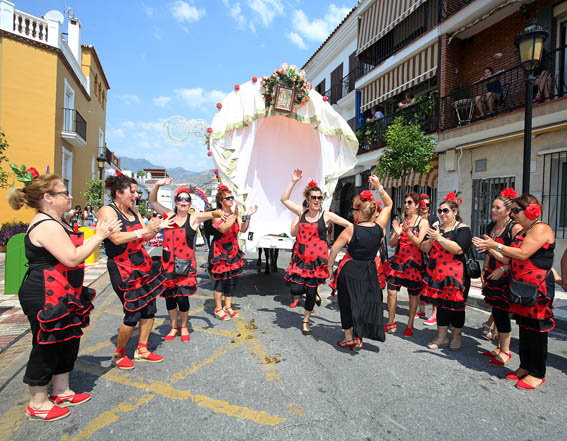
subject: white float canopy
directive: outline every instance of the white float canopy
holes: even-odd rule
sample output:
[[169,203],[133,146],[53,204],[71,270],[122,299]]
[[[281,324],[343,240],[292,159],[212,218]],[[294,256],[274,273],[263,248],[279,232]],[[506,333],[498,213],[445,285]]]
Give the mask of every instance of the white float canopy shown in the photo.
[[289,237],[291,223],[294,216],[280,201],[280,196],[290,181],[295,168],[303,169],[303,179],[297,183],[292,193],[292,200],[299,204],[303,202],[303,190],[312,177],[317,181],[324,194],[323,208],[328,210],[339,177],[356,166],[357,162],[358,141],[353,131],[347,123],[317,91],[309,90],[309,101],[290,113],[282,113],[265,107],[261,83],[259,79],[256,83],[250,81],[240,86],[240,90],[231,92],[222,103],[222,107],[213,118],[210,145],[212,157],[224,184],[230,188],[241,208],[258,205],[258,212],[253,216],[249,230],[254,233],[251,241],[246,233],[246,250],[254,251],[258,240],[265,235],[286,233]]

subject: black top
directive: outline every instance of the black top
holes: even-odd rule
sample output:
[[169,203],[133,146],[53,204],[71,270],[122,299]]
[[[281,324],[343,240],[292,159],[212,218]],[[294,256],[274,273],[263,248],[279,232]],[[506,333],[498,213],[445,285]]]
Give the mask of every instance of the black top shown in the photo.
[[353,235],[347,249],[348,253],[353,259],[367,261],[374,260],[377,254],[384,236],[383,230],[381,226],[377,224],[368,227],[359,225],[354,225]]
[[[120,245],[116,245],[109,239],[105,239],[104,244],[105,250],[108,258],[113,258],[118,256],[123,253],[127,247],[127,243]],[[134,221],[129,221],[123,214],[119,209],[112,204],[108,205],[114,209],[117,214],[118,218],[122,221],[122,225],[121,232],[128,232],[127,226],[132,227],[140,223],[137,215],[129,208],[129,212],[135,217]]]
[[324,211],[321,212],[320,216],[316,222],[311,222],[307,221],[306,216],[309,210],[305,210],[300,218],[299,222],[301,223],[302,222],[310,224],[317,223],[318,234],[320,240],[326,241],[327,237],[327,228],[325,224],[324,217]]
[[444,232],[442,228],[440,230],[443,236],[444,237],[457,243],[461,248],[463,253],[459,255],[455,255],[456,259],[460,261],[465,262],[466,261],[465,254],[470,250],[472,243],[472,234],[470,228],[467,226],[462,226],[459,223],[454,229],[448,232]]

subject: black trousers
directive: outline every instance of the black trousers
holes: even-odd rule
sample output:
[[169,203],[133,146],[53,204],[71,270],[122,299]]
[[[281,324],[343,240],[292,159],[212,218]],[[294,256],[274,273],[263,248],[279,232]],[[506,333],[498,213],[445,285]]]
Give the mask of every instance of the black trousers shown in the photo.
[[444,308],[439,307],[437,310],[437,326],[447,326],[451,325],[455,328],[463,328],[465,320],[465,311],[457,311],[451,310]]
[[546,373],[546,366],[548,343],[548,332],[543,332],[533,331],[520,326],[519,338],[520,342],[520,348],[519,352],[520,360],[520,368],[527,370],[529,374],[537,378],[544,378]]
[[180,312],[188,312],[190,307],[189,296],[176,296],[174,297],[166,297],[166,307],[168,311],[179,309]]
[[511,324],[510,315],[508,311],[493,307],[492,312],[495,324],[498,332],[507,333],[511,333]]
[[30,386],[47,386],[53,376],[66,373],[72,371],[79,351],[80,342],[80,338],[73,338],[64,342],[45,345],[37,343],[37,335],[39,331],[39,323],[37,319],[37,312],[27,315],[32,331],[32,347],[23,380],[24,383]]
[[312,287],[300,284],[294,283],[292,282],[290,285],[290,291],[292,295],[296,296],[300,296],[305,293],[306,295],[305,306],[305,310],[312,311],[315,307],[317,291],[317,287]]
[[215,280],[214,289],[215,292],[223,293],[225,297],[227,296],[231,297],[233,292],[235,291],[236,287],[237,277],[233,277],[229,279],[219,280]]

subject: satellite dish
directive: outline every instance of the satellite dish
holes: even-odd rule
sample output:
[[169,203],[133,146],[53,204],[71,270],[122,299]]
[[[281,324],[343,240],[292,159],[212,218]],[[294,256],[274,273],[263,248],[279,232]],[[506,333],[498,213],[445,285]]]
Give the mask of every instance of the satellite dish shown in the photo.
[[47,20],[59,22],[61,24],[63,24],[64,20],[64,16],[60,11],[56,10],[51,10],[44,15],[44,18]]

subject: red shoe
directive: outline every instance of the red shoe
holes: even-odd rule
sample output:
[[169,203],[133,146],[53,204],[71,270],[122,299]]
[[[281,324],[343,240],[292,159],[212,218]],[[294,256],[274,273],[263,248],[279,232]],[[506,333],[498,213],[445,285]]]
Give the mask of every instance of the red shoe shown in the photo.
[[421,318],[426,316],[426,313],[424,312],[418,312],[415,314],[415,318]]
[[49,410],[35,410],[28,406],[26,410],[30,421],[53,421],[58,420],[64,418],[68,416],[70,411],[68,409],[55,405]]
[[224,312],[228,314],[230,317],[235,318],[240,317],[240,314],[236,311],[234,311],[230,306],[229,308],[225,307],[223,308]]
[[342,341],[337,341],[337,345],[342,348],[348,347],[352,352],[353,350],[356,345],[356,343],[346,343]]
[[61,395],[58,396],[52,395],[48,398],[55,403],[54,404],[58,405],[62,407],[70,407],[78,405],[86,402],[91,399],[91,395],[87,393],[74,393],[76,394],[66,395],[67,396]]
[[410,337],[414,335],[413,330],[413,328],[407,327],[406,328],[404,331],[403,336],[408,337]]
[[225,321],[230,319],[229,315],[225,313],[223,309],[215,309],[214,312],[215,316],[219,319]]
[[[159,355],[153,353],[147,350],[147,344],[143,344],[139,343],[137,348],[134,354],[134,360],[143,362],[158,363],[163,361],[163,357]],[[138,350],[145,347],[146,351],[141,352]]]
[[354,351],[360,351],[363,347],[362,339],[356,337],[356,345],[354,347]]
[[437,324],[437,322],[436,317],[430,317],[430,318],[424,321],[424,324],[429,326],[433,326]]
[[[181,335],[181,337],[180,337],[182,342],[187,342],[191,339],[190,334],[186,334],[188,335]],[[187,326],[183,326],[178,329],[187,329]]]
[[386,333],[390,333],[392,334],[396,332],[397,328],[397,324],[395,323],[391,324],[388,324],[384,325],[384,332]]
[[482,353],[482,356],[486,358],[494,358],[498,356],[498,354],[496,354],[492,351],[486,351]]
[[290,303],[289,307],[292,308],[296,308],[298,306],[299,302],[300,301],[292,301],[294,302]]
[[169,334],[165,336],[164,341],[166,342],[173,341],[177,335],[178,332],[180,328],[172,328],[170,332],[175,330],[175,334],[171,335]]
[[504,366],[508,365],[512,357],[512,354],[510,353],[500,352],[500,354],[504,354],[503,355],[508,357],[509,358],[505,361],[500,360],[496,358],[497,357],[491,359],[489,363],[492,366]]
[[510,373],[505,376],[506,381],[507,380],[513,381],[517,381],[521,379],[519,376],[514,373]]
[[117,349],[114,355],[111,363],[120,369],[125,370],[129,370],[134,369],[135,365],[134,362],[125,355],[125,348],[120,350]]
[[516,383],[515,387],[519,389],[530,390],[534,390],[539,388],[546,382],[546,378],[542,378],[542,382],[537,386],[532,386],[522,380],[520,380]]

